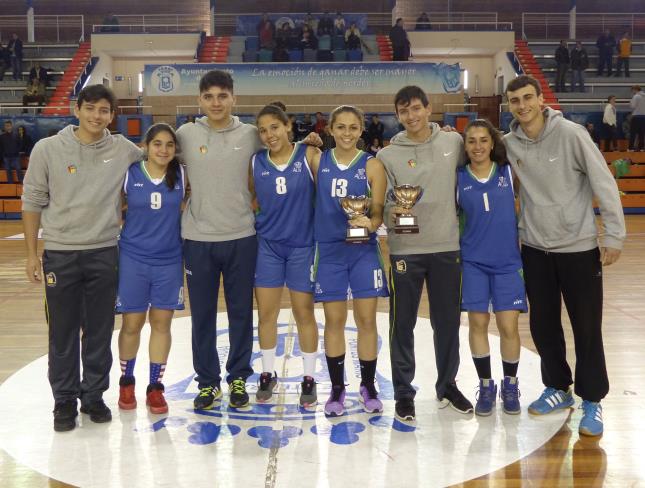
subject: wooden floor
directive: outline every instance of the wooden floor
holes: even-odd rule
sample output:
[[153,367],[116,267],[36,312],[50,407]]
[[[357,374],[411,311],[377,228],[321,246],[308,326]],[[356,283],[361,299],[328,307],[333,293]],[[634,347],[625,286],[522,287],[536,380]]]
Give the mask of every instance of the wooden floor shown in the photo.
[[[604,336],[611,390],[604,403],[605,434],[600,440],[580,438],[576,428],[581,412],[572,410],[572,420],[549,442],[529,456],[501,470],[463,484],[468,487],[491,486],[529,486],[566,487],[609,486],[626,487],[645,486],[645,468],[641,449],[644,445],[645,424],[640,416],[645,406],[645,332],[643,328],[645,313],[645,216],[627,216],[628,236],[622,257],[618,263],[605,270]],[[22,241],[0,240],[0,383],[14,372],[47,352],[47,343],[43,306],[42,286],[29,284],[24,275],[24,246]],[[18,463],[2,451],[0,455],[0,487],[57,487],[70,486],[47,478]],[[0,221],[0,238],[22,232],[20,222]],[[522,316],[520,326],[523,345],[535,351],[528,330],[527,316]],[[565,329],[568,341],[570,357],[573,365],[573,342],[567,325]],[[427,301],[423,298],[420,316],[428,317]],[[387,311],[387,300],[380,300],[379,311]],[[462,358],[462,367],[472,367],[468,358]],[[288,299],[285,293],[283,307],[289,307]],[[524,407],[533,399],[522,398]],[[189,308],[178,316],[190,314]]]

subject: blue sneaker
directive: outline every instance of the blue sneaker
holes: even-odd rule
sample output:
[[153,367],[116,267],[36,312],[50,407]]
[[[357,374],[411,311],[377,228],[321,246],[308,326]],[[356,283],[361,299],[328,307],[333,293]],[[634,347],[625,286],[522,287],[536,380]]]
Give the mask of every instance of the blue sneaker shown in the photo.
[[479,386],[479,390],[477,396],[477,400],[475,408],[475,414],[481,416],[487,416],[491,415],[496,400],[497,388],[493,380],[491,379],[480,379]]
[[583,416],[579,425],[579,433],[588,436],[600,436],[603,432],[602,407],[600,403],[583,400],[581,407],[580,408],[584,411]]
[[515,415],[520,413],[521,411],[519,399],[520,393],[518,388],[519,384],[517,377],[513,377],[505,376],[501,382],[500,393],[500,397],[502,401],[503,409],[504,413]]
[[529,413],[536,415],[542,415],[550,413],[554,411],[570,407],[575,403],[570,388],[567,392],[550,387],[547,387],[538,399],[531,403],[528,408]]

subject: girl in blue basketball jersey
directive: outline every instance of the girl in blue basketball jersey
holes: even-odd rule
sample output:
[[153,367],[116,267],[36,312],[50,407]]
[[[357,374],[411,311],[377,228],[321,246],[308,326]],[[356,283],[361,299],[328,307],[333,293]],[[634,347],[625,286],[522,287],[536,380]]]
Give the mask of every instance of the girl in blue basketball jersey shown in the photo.
[[527,311],[526,295],[523,278],[516,217],[513,178],[503,142],[498,132],[488,120],[479,119],[469,123],[465,130],[465,148],[468,164],[458,170],[457,187],[457,198],[462,217],[465,221],[460,241],[463,271],[462,282],[462,310],[468,311],[470,348],[479,378],[479,394],[474,413],[484,416],[491,415],[498,388],[492,380],[488,332],[490,318],[489,307],[494,311],[499,332],[504,377],[501,382],[501,397],[504,411],[509,414],[518,414],[520,410],[517,374],[520,352],[520,339],[518,331],[518,313]]
[[280,107],[272,104],[262,108],[257,118],[257,126],[261,140],[267,148],[256,153],[251,162],[249,182],[256,207],[256,230],[258,237],[258,250],[255,279],[255,293],[258,306],[259,324],[259,339],[262,358],[262,371],[256,398],[259,403],[269,402],[277,385],[277,375],[274,370],[277,341],[277,320],[281,304],[282,289],[285,284],[289,290],[293,314],[296,321],[304,368],[299,401],[301,408],[313,408],[317,402],[317,392],[314,377],[318,338],[317,324],[313,312],[313,291],[312,274],[314,250],[313,241],[313,215],[314,183],[310,163],[320,152],[317,148],[300,143],[292,144],[289,139],[291,127],[288,117]]
[[[386,184],[386,175],[381,162],[356,147],[364,128],[363,112],[352,106],[340,106],[330,114],[330,129],[337,147],[324,152],[313,159],[312,164],[316,181],[316,198],[314,230],[317,249],[316,259],[315,300],[323,303],[325,315],[325,351],[332,388],[331,394],[325,405],[325,414],[338,417],[344,413],[345,386],[344,382],[345,338],[344,332],[347,316],[347,299],[353,296],[353,312],[358,331],[358,352],[361,374],[359,397],[366,412],[379,412],[383,410],[375,385],[377,353],[376,308],[378,296],[389,296],[376,236],[376,232],[382,221]],[[353,226],[368,228],[370,241],[358,244],[346,242],[347,218],[341,207],[339,199],[348,196],[371,196],[370,215],[355,218],[350,222]]]
[[177,158],[177,140],[172,127],[162,123],[151,126],[145,135],[146,159],[131,165],[127,173],[123,189],[127,205],[125,220],[119,242],[120,255],[117,312],[123,313],[123,322],[119,337],[119,353],[121,368],[119,407],[126,410],[136,408],[134,367],[139,346],[141,330],[148,314],[151,330],[149,346],[150,366],[150,378],[146,393],[146,402],[151,412],[157,414],[166,413],[168,409],[163,393],[164,389],[162,381],[171,344],[170,325],[175,310],[184,310],[183,283],[183,268],[180,229],[180,212],[186,189],[184,172]]

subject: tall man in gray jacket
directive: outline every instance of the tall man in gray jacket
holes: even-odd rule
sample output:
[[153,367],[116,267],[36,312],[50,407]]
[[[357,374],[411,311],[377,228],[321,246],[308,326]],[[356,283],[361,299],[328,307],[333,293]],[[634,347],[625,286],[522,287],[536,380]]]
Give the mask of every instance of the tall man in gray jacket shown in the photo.
[[429,123],[431,106],[425,92],[417,86],[406,86],[396,94],[394,103],[398,121],[406,128],[392,139],[389,146],[379,151],[377,156],[383,163],[387,173],[389,186],[408,184],[422,186],[424,193],[412,212],[418,217],[419,234],[396,234],[392,226],[394,214],[400,212],[390,201],[385,208],[391,265],[390,276],[390,349],[395,397],[395,414],[400,419],[408,422],[415,419],[414,399],[416,392],[412,384],[415,374],[415,357],[414,330],[424,282],[429,296],[431,325],[434,331],[434,342],[437,372],[436,394],[442,406],[450,406],[463,413],[472,412],[472,405],[457,388],[455,380],[459,365],[460,292],[461,274],[458,225],[455,198],[456,168],[463,163],[463,140],[458,133],[442,132],[436,123]]
[[[520,76],[509,83],[506,89],[510,109],[515,119],[511,124],[511,132],[505,136],[508,157],[520,181],[520,198],[521,208],[519,226],[525,280],[530,307],[530,330],[541,360],[542,379],[546,388],[540,397],[529,405],[529,413],[539,415],[570,407],[574,402],[570,385],[574,383],[566,357],[566,349],[561,317],[561,303],[564,299],[572,326],[576,352],[575,393],[582,398],[583,415],[579,428],[580,434],[596,436],[603,433],[601,402],[609,388],[601,330],[603,293],[602,280],[602,266],[612,264],[619,258],[625,234],[625,223],[617,186],[603,157],[583,127],[563,118],[562,113],[545,107],[539,84],[533,77]],[[594,194],[598,200],[604,229],[599,242],[592,200]]]
[[[44,271],[47,317],[49,328],[49,379],[55,401],[54,428],[57,432],[75,429],[77,413],[77,399],[81,400],[81,412],[89,414],[91,420],[98,423],[111,421],[111,412],[102,399],[103,392],[107,390],[112,359],[110,346],[114,323],[114,310],[117,288],[117,239],[120,230],[121,204],[121,188],[129,165],[141,157],[140,149],[121,135],[111,135],[107,129],[115,113],[116,99],[113,93],[102,85],[91,85],[81,91],[74,111],[79,120],[79,127],[69,125],[54,136],[40,140],[34,147],[24,182],[23,205],[23,221],[27,251],[26,273],[31,282],[40,282]],[[37,252],[38,229],[42,223],[44,246],[42,268]],[[80,380],[79,334],[82,329],[80,359],[83,365],[83,374]]]

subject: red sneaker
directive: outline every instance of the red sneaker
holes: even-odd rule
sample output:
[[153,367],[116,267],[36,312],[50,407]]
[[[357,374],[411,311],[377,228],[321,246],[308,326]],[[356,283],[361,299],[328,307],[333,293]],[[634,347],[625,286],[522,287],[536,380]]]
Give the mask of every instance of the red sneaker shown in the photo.
[[131,410],[136,408],[137,404],[135,393],[135,382],[134,377],[128,377],[122,376],[119,381],[120,388],[118,405],[120,409],[127,410]]
[[164,386],[160,383],[156,383],[148,385],[146,396],[147,394],[146,404],[149,408],[150,412],[154,414],[163,414],[168,412],[168,406],[166,402],[163,394],[164,390]]

